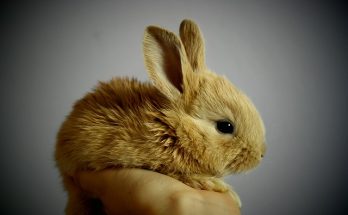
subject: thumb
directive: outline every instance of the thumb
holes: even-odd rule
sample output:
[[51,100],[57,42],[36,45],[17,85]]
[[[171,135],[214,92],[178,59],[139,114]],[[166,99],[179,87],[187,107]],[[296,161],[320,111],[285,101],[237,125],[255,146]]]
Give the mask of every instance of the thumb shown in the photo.
[[106,174],[112,174],[107,172],[109,171],[102,171],[98,172],[94,171],[81,171],[76,173],[75,174],[74,179],[76,184],[81,188],[79,189],[81,189],[92,197],[99,197],[102,195],[103,191],[103,184],[105,184]]

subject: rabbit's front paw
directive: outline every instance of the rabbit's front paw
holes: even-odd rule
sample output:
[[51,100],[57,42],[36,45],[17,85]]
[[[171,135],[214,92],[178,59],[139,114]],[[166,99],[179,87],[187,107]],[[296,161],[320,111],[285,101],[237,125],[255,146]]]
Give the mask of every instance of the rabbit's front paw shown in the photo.
[[195,176],[184,177],[186,178],[181,178],[180,180],[189,186],[198,189],[211,191],[220,192],[224,193],[229,191],[230,190],[230,186],[220,179],[219,178],[203,176],[193,175]]
[[242,207],[241,201],[237,193],[231,189],[231,187],[221,179],[213,177],[201,176],[196,175],[192,176],[183,178],[180,178],[180,180],[189,186],[198,189],[212,191],[224,193],[229,193],[232,198],[233,198],[240,208]]

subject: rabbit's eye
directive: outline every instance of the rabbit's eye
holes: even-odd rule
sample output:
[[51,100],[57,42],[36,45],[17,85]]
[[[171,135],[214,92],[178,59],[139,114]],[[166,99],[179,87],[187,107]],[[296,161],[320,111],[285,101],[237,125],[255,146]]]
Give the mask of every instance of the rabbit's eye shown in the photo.
[[216,126],[217,130],[218,130],[222,133],[231,134],[234,132],[234,128],[233,124],[229,121],[225,120],[221,120],[216,122]]

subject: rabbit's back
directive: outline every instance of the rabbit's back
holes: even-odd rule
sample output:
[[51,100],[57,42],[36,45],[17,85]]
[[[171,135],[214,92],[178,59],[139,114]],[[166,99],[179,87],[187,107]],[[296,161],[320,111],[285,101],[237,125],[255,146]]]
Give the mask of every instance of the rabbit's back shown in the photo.
[[160,114],[160,110],[168,107],[169,101],[154,87],[149,83],[143,83],[134,79],[120,78],[115,78],[108,82],[100,82],[94,91],[86,95],[81,99],[75,103],[72,111],[66,119],[59,131],[57,138],[56,157],[57,163],[62,172],[69,174],[73,174],[76,170],[83,170],[88,169],[97,170],[104,169],[109,167],[126,166],[140,167],[149,162],[144,160],[149,158],[143,153],[156,153],[150,151],[155,149],[154,145],[156,140],[151,141],[152,135],[147,124],[156,120],[156,114]]

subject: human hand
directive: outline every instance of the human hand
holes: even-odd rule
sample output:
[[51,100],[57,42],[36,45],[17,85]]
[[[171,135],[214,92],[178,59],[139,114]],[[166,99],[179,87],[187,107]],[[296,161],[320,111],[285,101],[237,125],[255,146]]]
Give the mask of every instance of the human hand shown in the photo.
[[99,198],[102,202],[106,212],[109,215],[127,214],[136,215],[140,214],[145,215],[160,215],[164,214],[169,215],[175,215],[196,214],[203,215],[207,214],[224,215],[241,215],[237,204],[229,194],[194,189],[177,180],[163,174],[141,169],[113,169],[96,172],[80,172],[76,175],[75,179],[82,189],[93,197]]

